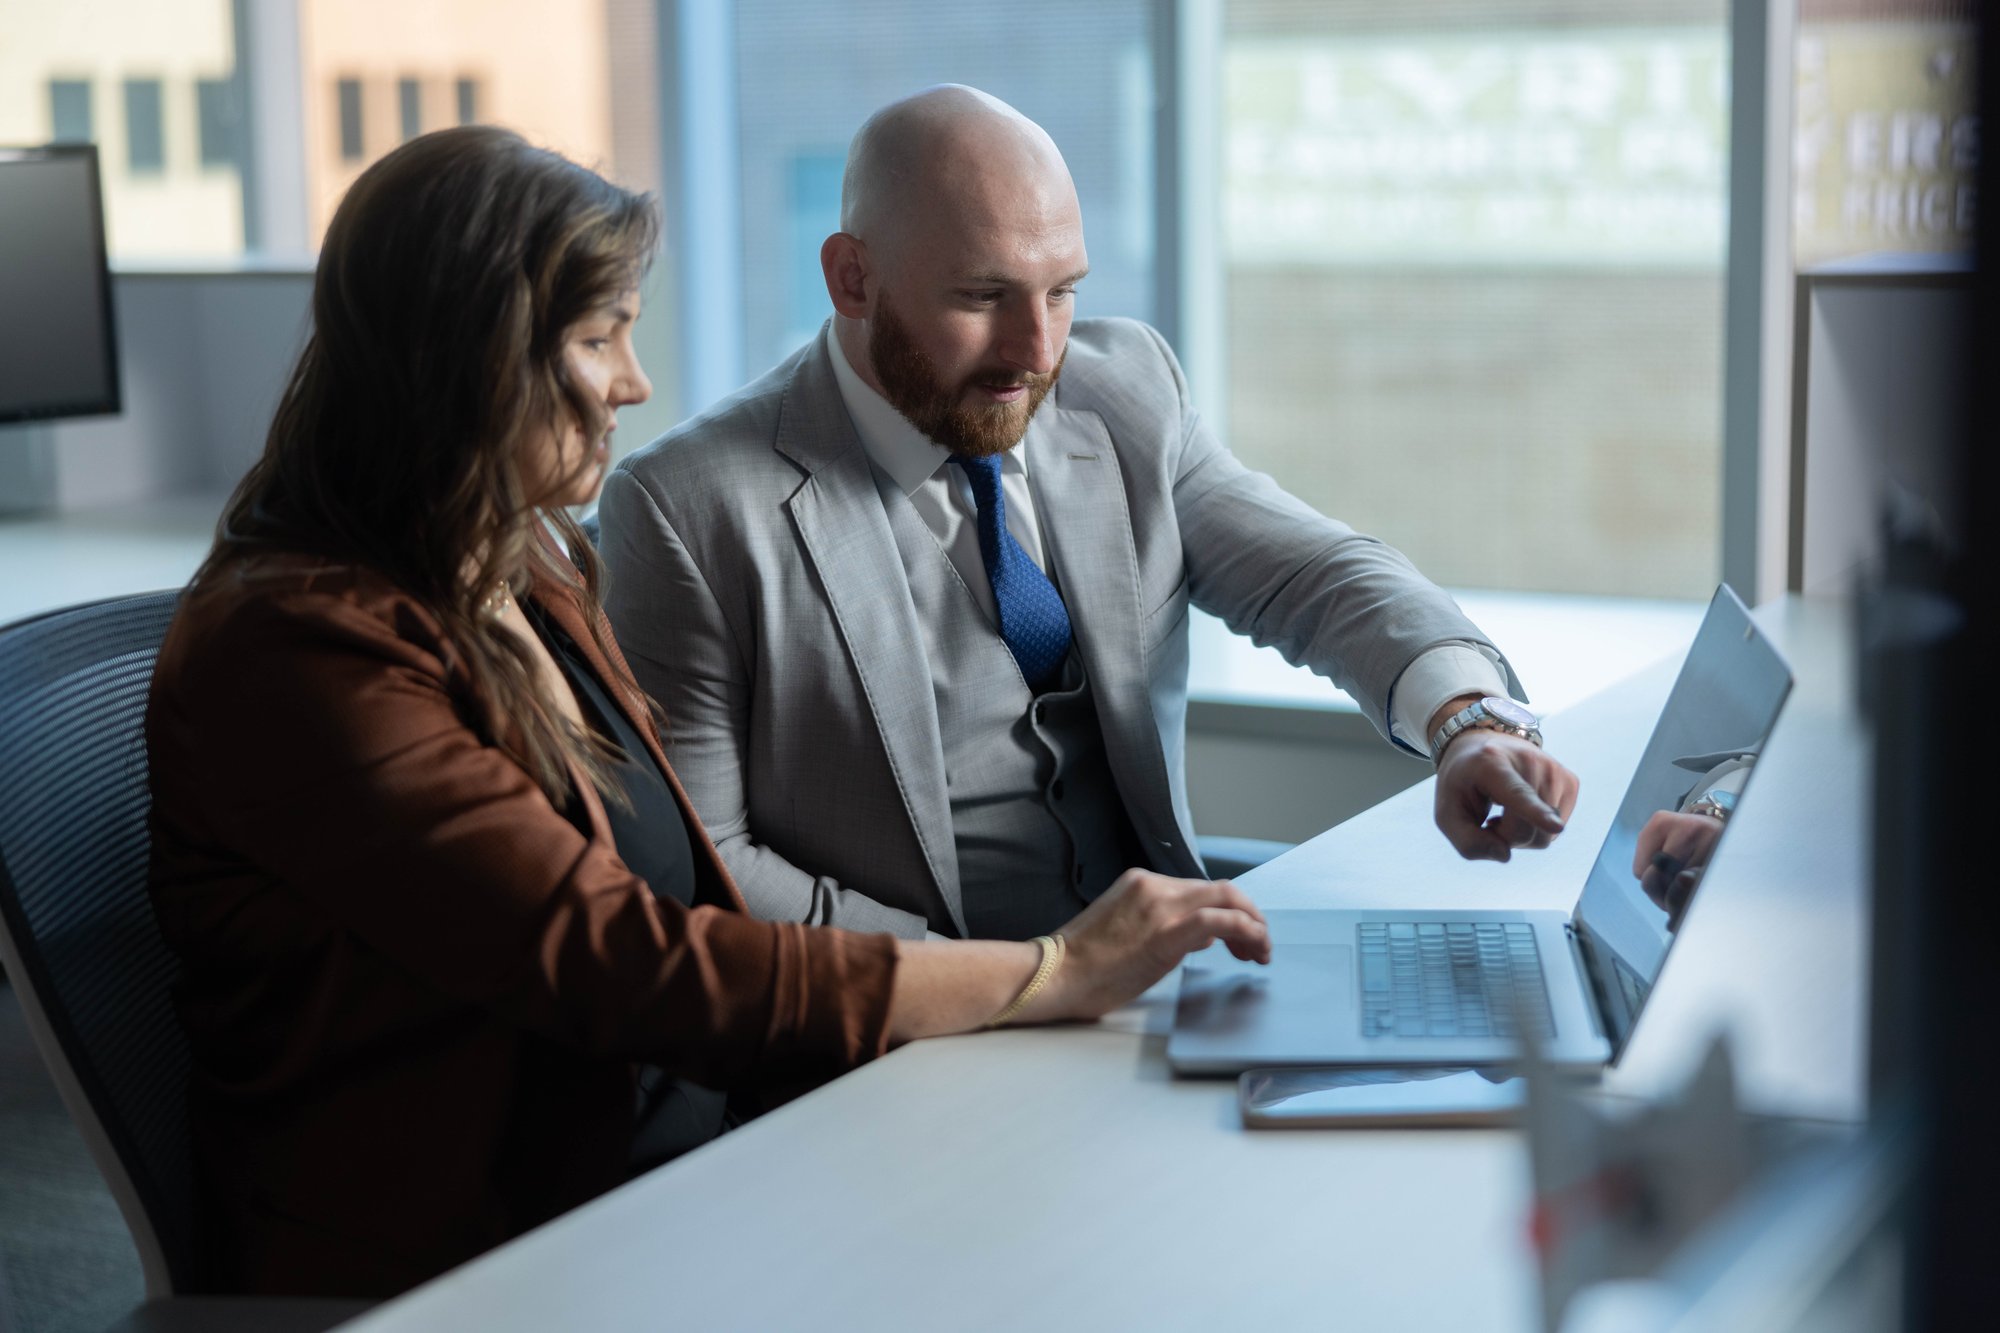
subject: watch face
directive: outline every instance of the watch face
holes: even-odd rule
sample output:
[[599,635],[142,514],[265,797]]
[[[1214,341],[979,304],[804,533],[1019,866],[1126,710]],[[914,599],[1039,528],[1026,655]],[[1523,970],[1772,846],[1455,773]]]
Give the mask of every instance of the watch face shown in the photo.
[[1539,724],[1539,719],[1531,712],[1512,700],[1493,697],[1487,697],[1481,700],[1482,706],[1488,715],[1509,726],[1535,730]]

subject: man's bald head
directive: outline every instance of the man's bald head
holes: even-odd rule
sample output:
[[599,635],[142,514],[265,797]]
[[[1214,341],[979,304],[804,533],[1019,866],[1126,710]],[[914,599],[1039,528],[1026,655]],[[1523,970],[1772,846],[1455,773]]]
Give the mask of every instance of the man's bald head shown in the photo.
[[1075,189],[1062,156],[1046,132],[1011,106],[981,91],[961,85],[939,85],[887,105],[869,118],[853,138],[843,175],[841,229],[861,240],[889,264],[907,244],[921,243],[925,230],[985,225],[1030,206],[1045,214],[1076,214]]
[[821,262],[834,312],[833,333],[853,370],[933,442],[964,456],[982,456],[1013,447],[1059,375],[1072,319],[1076,286],[1089,270],[1077,197],[1066,166],[1049,135],[1012,108],[977,90],[949,84],[923,91],[882,109],[861,128],[851,145],[843,188],[842,229],[822,243]]

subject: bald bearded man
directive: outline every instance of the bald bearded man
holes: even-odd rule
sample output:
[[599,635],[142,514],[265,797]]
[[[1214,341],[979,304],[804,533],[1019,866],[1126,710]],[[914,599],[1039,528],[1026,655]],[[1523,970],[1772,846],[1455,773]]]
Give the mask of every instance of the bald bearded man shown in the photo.
[[1088,263],[1076,193],[1059,151],[1041,128],[983,92],[946,85],[884,107],[856,133],[843,181],[842,228],[820,254],[835,313],[821,335],[743,391],[624,460],[607,481],[600,504],[609,612],[639,680],[666,709],[672,761],[752,910],[764,917],[919,935],[1021,938],[1053,929],[1131,866],[1202,876],[1183,775],[1189,604],[1338,682],[1397,745],[1425,755],[1442,732],[1437,822],[1463,855],[1501,860],[1558,834],[1575,798],[1576,779],[1542,751],[1505,660],[1449,599],[1392,549],[1312,510],[1236,460],[1198,418],[1173,353],[1157,332],[1133,320],[1072,318]]

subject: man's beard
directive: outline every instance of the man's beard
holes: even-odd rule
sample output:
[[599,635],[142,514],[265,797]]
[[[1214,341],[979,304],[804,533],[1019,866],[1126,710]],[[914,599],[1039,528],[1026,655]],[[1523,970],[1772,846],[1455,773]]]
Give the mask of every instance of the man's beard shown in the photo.
[[[1033,415],[1061,375],[1062,360],[1047,374],[1025,374],[994,371],[977,373],[954,385],[944,385],[931,358],[919,347],[884,295],[877,300],[869,338],[869,357],[888,401],[923,435],[957,455],[972,458],[995,456],[1019,444]],[[1026,385],[1026,395],[1017,402],[975,406],[966,403],[967,391],[978,385],[1008,386]]]

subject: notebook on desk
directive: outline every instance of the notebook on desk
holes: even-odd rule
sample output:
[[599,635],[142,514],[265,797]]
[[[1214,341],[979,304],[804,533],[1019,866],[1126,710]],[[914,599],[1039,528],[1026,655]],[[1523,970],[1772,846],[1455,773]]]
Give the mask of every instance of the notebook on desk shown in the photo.
[[[1612,1063],[1629,1039],[1684,916],[1754,772],[1757,756],[1791,688],[1792,673],[1726,584],[1712,600],[1572,912],[1483,910],[1270,911],[1274,959],[1266,968],[1239,962],[1217,946],[1185,964],[1167,1059],[1176,1072],[1230,1075],[1252,1067],[1294,1065],[1501,1065],[1515,1058],[1519,1023],[1532,1025],[1551,1063],[1578,1068]],[[1650,854],[1638,875],[1633,866],[1643,838]]]

